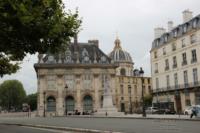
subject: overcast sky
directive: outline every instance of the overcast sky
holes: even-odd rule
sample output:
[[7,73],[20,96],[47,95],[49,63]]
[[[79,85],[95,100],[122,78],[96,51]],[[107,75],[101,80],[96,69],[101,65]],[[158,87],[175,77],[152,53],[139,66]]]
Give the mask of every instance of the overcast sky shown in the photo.
[[[117,33],[121,41],[122,48],[131,54],[133,60],[135,64],[134,65],[135,68],[143,67],[146,75],[150,77],[150,56],[149,52],[151,48],[151,43],[154,37],[154,33],[153,29],[157,26],[167,28],[167,22],[171,20],[173,21],[175,26],[182,23],[182,11],[186,9],[190,9],[193,13],[194,16],[200,14],[200,0],[64,0],[66,10],[70,8],[73,12],[78,7],[80,15],[83,19],[82,28],[83,29],[79,35],[79,42],[86,42],[90,39],[98,39],[100,43],[100,48],[107,54],[113,50],[114,45],[114,41]],[[16,79],[20,80],[23,84],[25,89],[28,94],[33,93],[37,91],[37,83],[36,74],[32,65],[37,62],[36,56],[32,56],[28,55],[24,60],[19,71],[15,74],[6,76],[0,80],[2,82],[7,79]]]

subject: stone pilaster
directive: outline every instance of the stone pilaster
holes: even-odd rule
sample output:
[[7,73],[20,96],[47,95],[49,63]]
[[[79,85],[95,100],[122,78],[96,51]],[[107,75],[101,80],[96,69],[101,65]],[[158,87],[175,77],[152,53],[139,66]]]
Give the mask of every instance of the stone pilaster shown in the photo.
[[75,107],[76,105],[75,109],[79,110],[77,111],[82,111],[81,106],[81,85],[82,83],[80,79],[81,77],[81,75],[76,75],[76,83],[75,81],[76,85],[75,84],[76,92],[76,99],[77,97],[76,102],[76,104]]
[[45,98],[44,97],[45,83],[45,77],[41,75],[38,75],[38,93],[39,91],[38,97],[38,101],[37,106],[38,104],[38,110],[37,115],[39,116],[43,116],[44,110],[44,102]]
[[64,85],[63,81],[64,83],[63,76],[64,75],[58,75],[56,80],[57,82],[57,89],[58,93],[57,102],[55,103],[57,103],[56,107],[56,111],[58,116],[63,116],[64,114],[64,107],[63,96],[63,92],[64,88],[63,85],[64,87],[63,83]]
[[96,74],[94,76],[94,87],[93,85],[94,89],[94,93],[95,91],[94,97],[95,99],[94,110],[98,110],[100,107],[99,93],[100,85],[101,87],[101,82],[99,78],[99,76],[100,75]]
[[116,86],[115,81],[115,76],[116,75],[112,74],[110,76],[110,86],[112,91],[112,95],[113,103],[116,107],[116,103],[117,105],[115,98],[116,100],[116,91],[115,93],[116,89],[116,88],[115,84]]

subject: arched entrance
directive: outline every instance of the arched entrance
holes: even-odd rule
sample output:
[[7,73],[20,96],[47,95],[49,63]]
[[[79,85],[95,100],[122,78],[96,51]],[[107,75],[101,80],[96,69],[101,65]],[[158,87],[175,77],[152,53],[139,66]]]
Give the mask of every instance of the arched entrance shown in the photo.
[[89,112],[93,110],[93,104],[92,97],[88,95],[86,95],[83,99],[83,111],[85,112]]
[[53,96],[49,96],[47,99],[47,112],[55,112],[56,110],[56,100]]
[[68,96],[67,98],[66,96],[65,103],[65,111],[66,113],[70,111],[74,111],[75,107],[75,102],[73,97],[72,96]]

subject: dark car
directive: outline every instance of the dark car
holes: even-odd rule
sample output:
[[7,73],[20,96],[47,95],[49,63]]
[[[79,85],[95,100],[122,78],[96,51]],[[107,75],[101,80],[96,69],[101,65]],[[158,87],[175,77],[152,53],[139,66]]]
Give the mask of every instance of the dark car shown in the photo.
[[170,109],[159,109],[153,114],[176,114],[176,112],[174,110]]

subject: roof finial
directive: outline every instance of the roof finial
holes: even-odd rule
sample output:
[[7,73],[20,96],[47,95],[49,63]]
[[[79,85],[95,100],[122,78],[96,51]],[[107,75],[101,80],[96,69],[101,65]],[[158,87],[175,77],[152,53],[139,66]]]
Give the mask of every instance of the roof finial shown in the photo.
[[116,39],[119,39],[118,32],[117,30],[116,33]]
[[121,49],[120,43],[121,44],[118,34],[118,32],[116,32],[116,34],[115,45],[114,49],[120,48]]

